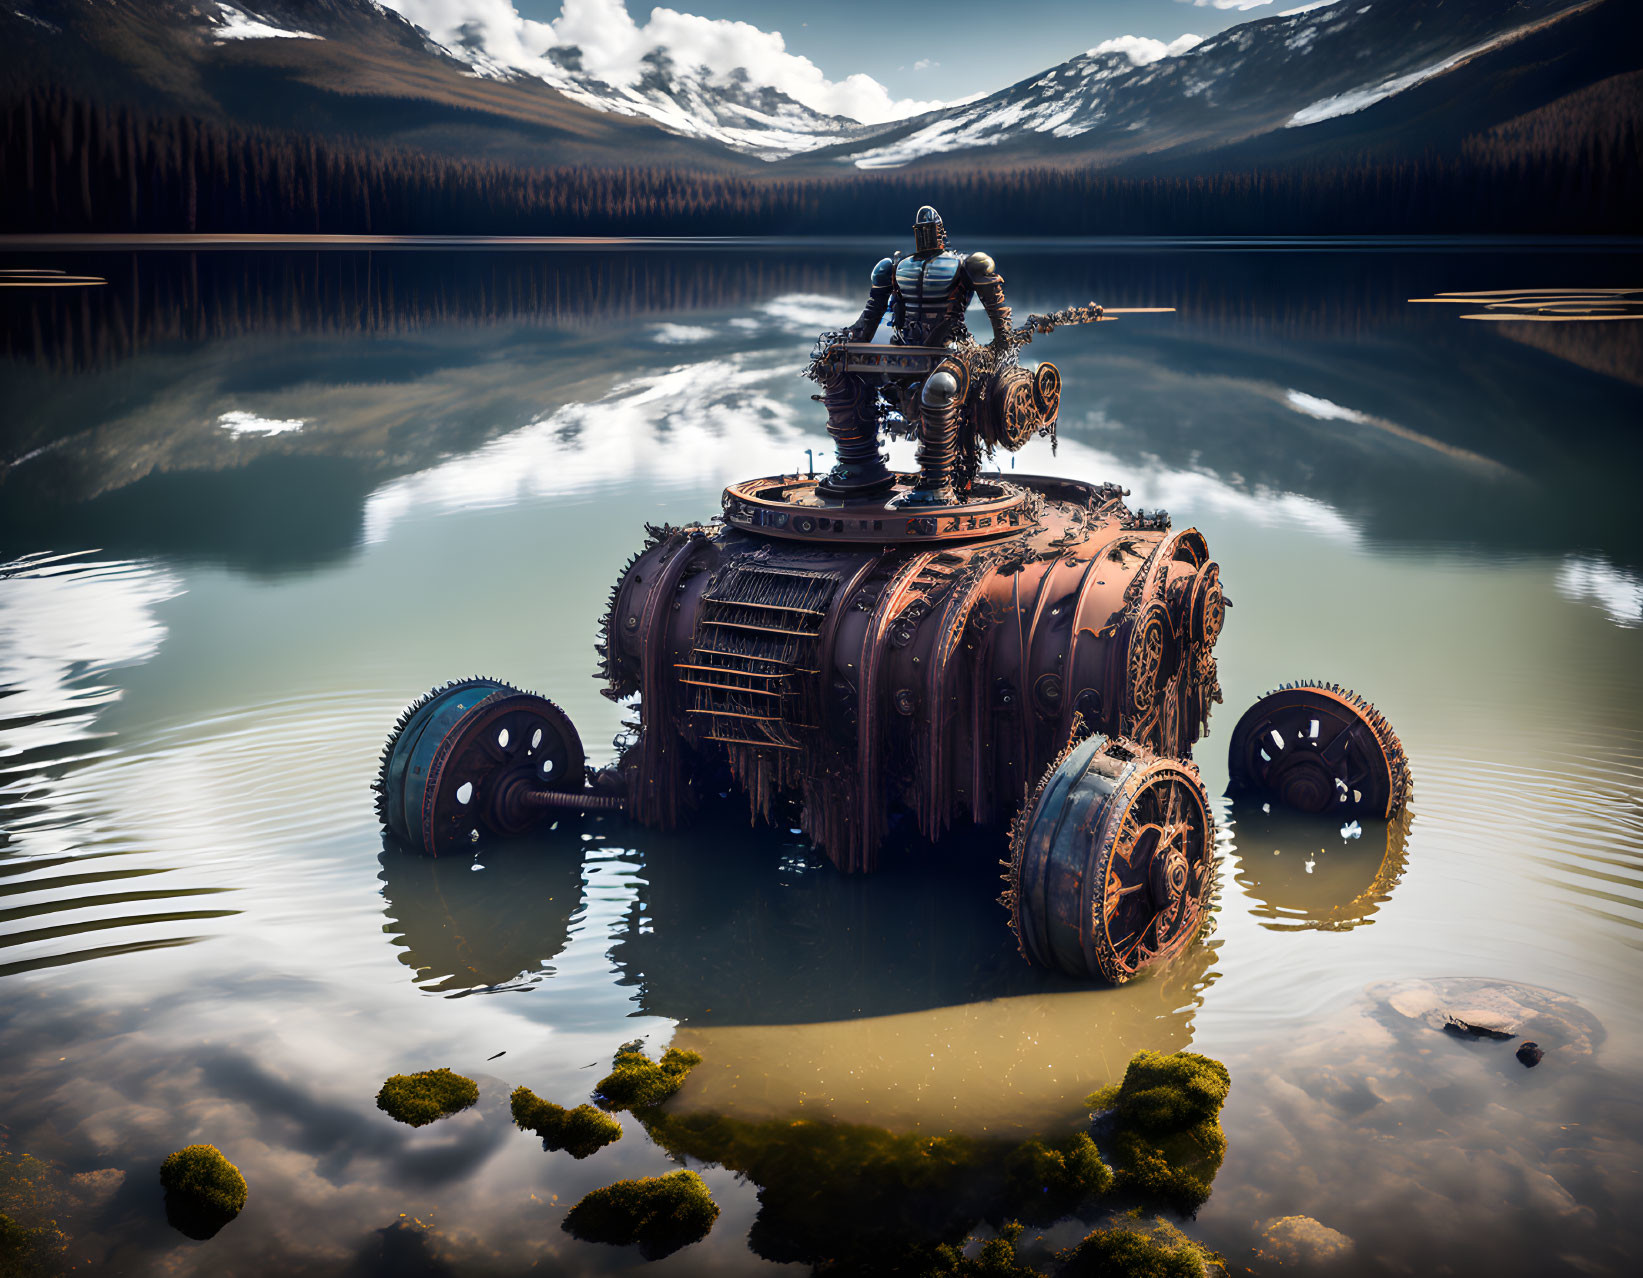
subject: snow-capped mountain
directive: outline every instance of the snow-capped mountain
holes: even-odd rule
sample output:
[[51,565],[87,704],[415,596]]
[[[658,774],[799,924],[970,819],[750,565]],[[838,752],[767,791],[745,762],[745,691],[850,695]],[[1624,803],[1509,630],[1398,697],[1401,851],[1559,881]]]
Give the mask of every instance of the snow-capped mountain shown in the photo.
[[1467,68],[1586,10],[1618,11],[1637,0],[1324,0],[1244,23],[1204,41],[1187,35],[1170,45],[1128,37],[1110,40],[1025,80],[968,101],[935,107],[901,100],[864,75],[831,81],[809,61],[786,52],[779,34],[659,7],[641,27],[617,0],[568,0],[555,24],[526,21],[504,0],[9,0],[0,11],[0,72],[153,103],[157,92],[186,111],[288,128],[383,138],[402,145],[517,162],[625,164],[659,162],[762,167],[887,169],[918,163],[1074,163],[1102,167],[1171,164],[1260,140],[1274,153],[1339,129],[1365,112],[1433,84],[1461,83]]
[[1242,24],[1204,41],[1180,41],[1167,52],[1097,48],[984,98],[873,130],[825,153],[827,158],[865,168],[895,167],[936,155],[984,151],[1042,158],[1079,156],[1110,165],[1144,154],[1225,146],[1273,130],[1298,129],[1346,117],[1461,67],[1476,58],[1567,14],[1591,7],[1593,0],[1327,0]]
[[743,153],[773,160],[854,136],[863,124],[903,118],[943,103],[893,99],[886,87],[859,72],[834,81],[808,59],[787,50],[782,34],[740,22],[656,7],[641,24],[621,0],[564,0],[559,15],[548,22],[526,19],[506,0],[381,0],[421,28],[451,56],[466,63],[476,75],[499,80],[536,79],[589,108],[644,118],[680,135],[711,140]]
[[477,40],[442,46],[454,57],[467,63],[476,75],[503,80],[536,77],[578,104],[602,111],[645,118],[675,133],[714,141],[741,152],[772,160],[843,142],[867,132],[867,126],[844,116],[824,114],[809,108],[771,85],[755,85],[744,67],[721,74],[706,67],[680,66],[667,49],[656,47],[642,55],[640,75],[630,83],[611,83],[584,69],[575,49],[556,50],[530,71],[497,61]]
[[[523,49],[514,33],[472,22],[434,38],[478,75],[500,78],[535,77],[592,109],[645,117],[676,133],[710,139],[769,161],[809,153],[862,168],[888,168],[951,152],[1026,152],[1037,156],[1076,155],[1112,164],[1142,154],[1220,146],[1279,128],[1297,128],[1346,116],[1449,72],[1473,58],[1592,0],[1318,0],[1273,16],[1255,19],[1204,41],[1188,35],[1171,44],[1123,36],[1001,90],[898,120],[868,122],[814,109],[742,68],[693,62],[685,47],[646,42],[666,36],[636,27],[617,4],[601,20],[626,24],[630,49],[615,75],[575,43],[576,31],[540,28],[552,42],[535,54]],[[414,15],[437,0],[386,0]]]

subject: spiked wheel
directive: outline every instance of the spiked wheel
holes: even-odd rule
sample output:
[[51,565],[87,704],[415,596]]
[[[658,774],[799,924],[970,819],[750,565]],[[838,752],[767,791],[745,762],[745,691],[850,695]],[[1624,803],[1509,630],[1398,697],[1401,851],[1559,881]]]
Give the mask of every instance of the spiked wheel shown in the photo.
[[1306,812],[1389,818],[1401,810],[1407,801],[1410,783],[1406,757],[1398,737],[1384,717],[1367,701],[1340,685],[1301,681],[1265,695],[1245,713],[1233,732],[1229,748],[1229,770],[1232,791],[1265,794],[1292,808]]
[[1092,737],[1074,746],[1048,771],[1013,826],[1004,897],[1021,952],[1032,963],[1118,984],[1168,962],[1186,947],[1203,922],[1215,870],[1213,824],[1201,779],[1191,762],[1159,757],[1127,740]]
[[385,829],[412,847],[437,856],[473,842],[482,828],[496,834],[519,834],[541,816],[541,808],[525,801],[530,792],[580,790],[584,784],[584,755],[578,734],[566,715],[552,701],[489,679],[468,679],[437,688],[407,708],[388,740],[376,784],[378,814]]

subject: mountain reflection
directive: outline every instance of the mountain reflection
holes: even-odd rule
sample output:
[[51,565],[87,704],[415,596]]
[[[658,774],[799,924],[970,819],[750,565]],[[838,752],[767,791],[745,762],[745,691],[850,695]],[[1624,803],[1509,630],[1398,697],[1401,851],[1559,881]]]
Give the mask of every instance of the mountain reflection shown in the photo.
[[[500,504],[618,484],[637,475],[711,489],[746,468],[739,459],[760,434],[782,470],[800,465],[805,445],[827,460],[822,414],[799,376],[814,333],[855,315],[864,249],[816,248],[506,253],[247,253],[86,255],[111,282],[92,291],[20,290],[0,300],[0,366],[12,411],[0,464],[0,555],[51,545],[208,559],[263,573],[291,570],[347,555],[413,502]],[[1623,569],[1643,562],[1643,531],[1624,514],[1643,455],[1635,385],[1554,360],[1609,371],[1614,357],[1575,346],[1636,325],[1556,325],[1558,351],[1527,351],[1513,326],[1459,324],[1450,309],[1408,304],[1435,284],[1488,284],[1505,268],[1493,254],[1126,252],[1009,245],[1010,296],[1020,314],[1094,296],[1115,306],[1175,305],[1176,315],[1138,316],[1041,340],[1028,354],[1054,358],[1068,379],[1061,435],[1111,460],[1103,480],[1169,472],[1177,490],[1205,480],[1261,501],[1303,502],[1377,543],[1448,544],[1507,553],[1600,554]],[[1572,277],[1595,268],[1569,253],[1548,266]],[[1569,420],[1571,381],[1579,380],[1578,429],[1551,429]]]

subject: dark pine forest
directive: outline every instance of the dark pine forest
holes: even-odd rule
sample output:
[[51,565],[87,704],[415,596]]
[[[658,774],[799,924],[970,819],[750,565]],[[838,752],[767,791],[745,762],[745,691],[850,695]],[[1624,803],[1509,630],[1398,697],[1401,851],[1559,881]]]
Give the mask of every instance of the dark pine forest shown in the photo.
[[791,176],[662,168],[516,167],[385,148],[351,140],[236,126],[95,103],[51,88],[13,95],[0,116],[0,232],[555,235],[803,235],[901,230],[908,205],[931,199],[973,228],[996,234],[1091,235],[1502,233],[1635,233],[1643,195],[1643,144],[1632,86],[1610,82],[1578,100],[1470,138],[1458,153],[1294,163],[1198,176],[1133,177],[1071,167],[970,170],[943,169]]

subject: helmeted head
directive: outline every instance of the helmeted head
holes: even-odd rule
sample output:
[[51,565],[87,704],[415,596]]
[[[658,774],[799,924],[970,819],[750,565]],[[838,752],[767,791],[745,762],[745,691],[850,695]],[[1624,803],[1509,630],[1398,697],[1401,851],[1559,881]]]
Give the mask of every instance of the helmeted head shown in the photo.
[[925,205],[919,208],[915,216],[913,227],[915,243],[915,252],[920,254],[939,251],[945,247],[945,234],[943,221],[939,213],[933,206]]

